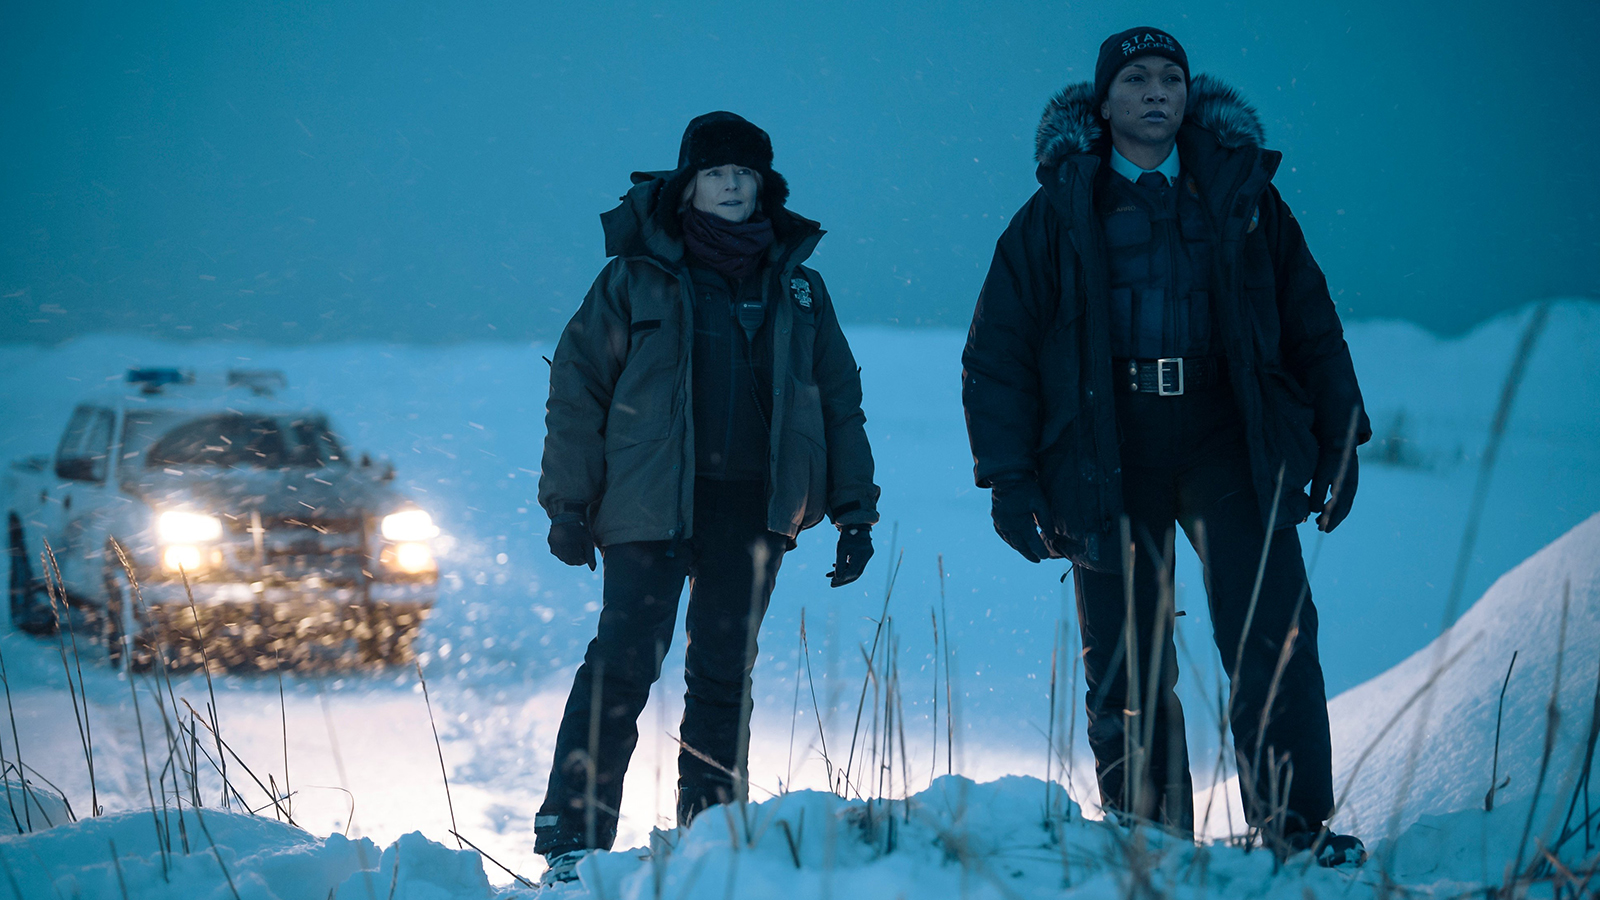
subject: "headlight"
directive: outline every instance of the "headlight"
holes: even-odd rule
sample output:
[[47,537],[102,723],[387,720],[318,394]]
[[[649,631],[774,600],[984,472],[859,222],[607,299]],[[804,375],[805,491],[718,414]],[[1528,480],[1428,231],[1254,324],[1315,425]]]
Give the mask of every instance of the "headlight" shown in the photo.
[[198,572],[202,567],[202,555],[199,547],[186,544],[179,544],[166,547],[162,556],[163,569],[171,573],[177,573],[181,571],[192,574]]
[[168,511],[159,516],[157,524],[157,533],[162,542],[168,544],[190,544],[218,540],[222,535],[222,523],[218,517],[188,512]]
[[396,542],[412,542],[425,541],[439,535],[439,530],[433,523],[430,514],[420,509],[410,509],[388,515],[381,521],[381,532],[384,539]]
[[386,568],[410,575],[417,575],[435,572],[437,568],[431,551],[427,544],[420,542],[401,542],[385,548],[381,555],[381,564]]

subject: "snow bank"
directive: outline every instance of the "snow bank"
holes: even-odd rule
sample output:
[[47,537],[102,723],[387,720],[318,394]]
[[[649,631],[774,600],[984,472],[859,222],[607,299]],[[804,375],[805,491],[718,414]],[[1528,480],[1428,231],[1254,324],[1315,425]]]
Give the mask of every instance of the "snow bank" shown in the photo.
[[70,822],[75,818],[68,801],[61,795],[30,780],[25,783],[8,778],[0,782],[0,830],[20,832],[41,830]]
[[[242,900],[324,900],[353,874],[378,865],[378,847],[368,839],[351,840],[336,832],[323,839],[271,818],[210,809],[198,812],[187,808],[181,812],[125,811],[25,834],[0,837],[1,875],[14,880],[18,897],[66,897],[194,900],[232,898],[235,889]],[[164,852],[156,823],[170,835],[171,853]],[[472,894],[433,894],[441,898]]]
[[1279,868],[1268,853],[1225,846],[1202,846],[1152,830],[1134,832],[1088,819],[1055,788],[1048,803],[1044,781],[1014,776],[981,785],[959,776],[944,776],[907,801],[880,802],[847,801],[827,792],[800,791],[746,807],[712,809],[684,833],[655,834],[652,854],[633,851],[594,854],[579,865],[580,882],[549,893],[556,897],[649,900],[658,897],[736,897],[746,900],[919,897],[1020,898],[1071,896],[1085,898],[1238,896],[1299,898],[1349,889],[1353,875],[1303,867],[1304,858]]
[[[827,792],[797,791],[752,804],[712,808],[687,829],[652,832],[649,848],[596,853],[579,864],[579,881],[538,891],[537,896],[581,900],[653,900],[660,897],[736,897],[742,900],[806,900],[816,898],[952,897],[1017,900],[1068,895],[1079,898],[1248,896],[1268,900],[1338,895],[1381,896],[1394,885],[1374,865],[1359,871],[1323,871],[1302,854],[1280,865],[1265,851],[1223,844],[1200,845],[1156,829],[1131,830],[1087,818],[1058,785],[1016,775],[981,785],[961,776],[944,776],[907,800],[847,800]],[[0,873],[15,882],[18,897],[201,898],[208,900],[478,900],[534,896],[524,886],[491,887],[477,852],[450,849],[413,831],[381,851],[369,839],[321,838],[270,818],[213,810],[177,813],[125,812],[0,839]],[[1514,844],[1527,805],[1514,803],[1489,814],[1429,816],[1413,827],[1409,842],[1389,871],[1417,896],[1455,896],[1501,877],[1478,848]],[[161,852],[157,821],[173,835],[171,852]]]
[[365,900],[374,896],[406,900],[482,900],[493,895],[478,854],[472,851],[453,850],[429,840],[418,831],[403,836],[384,850],[376,872],[364,870],[350,875],[337,890],[336,900]]
[[[1460,656],[1439,679],[1400,823],[1404,828],[1425,818],[1482,809],[1494,766],[1498,697],[1514,651],[1518,657],[1506,694],[1499,739],[1498,774],[1505,785],[1497,794],[1497,803],[1525,802],[1533,796],[1545,740],[1546,708],[1559,675],[1560,724],[1543,796],[1565,808],[1586,742],[1600,663],[1600,517],[1598,513],[1503,576],[1443,635],[1384,674],[1338,696],[1330,704],[1335,756],[1336,790],[1346,792],[1336,821],[1346,830],[1375,836],[1387,832],[1388,821],[1406,782],[1421,699],[1402,711],[1421,692],[1440,658]],[[1536,836],[1552,825],[1546,816],[1536,823]]]

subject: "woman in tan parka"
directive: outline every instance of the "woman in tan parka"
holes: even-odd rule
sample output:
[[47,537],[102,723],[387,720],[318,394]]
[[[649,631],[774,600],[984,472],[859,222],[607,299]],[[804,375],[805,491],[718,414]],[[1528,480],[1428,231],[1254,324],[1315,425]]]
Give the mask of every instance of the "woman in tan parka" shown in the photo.
[[[675,171],[638,174],[620,206],[601,217],[610,260],[561,336],[553,362],[539,500],[551,517],[550,547],[564,563],[594,567],[596,545],[604,560],[603,606],[597,634],[576,674],[557,739],[549,788],[536,820],[536,849],[550,860],[546,880],[570,880],[580,857],[614,842],[625,770],[638,737],[636,724],[669,645],[684,580],[690,579],[678,815],[681,824],[708,806],[743,796],[755,638],[783,555],[800,532],[828,516],[840,530],[833,587],[858,579],[872,553],[870,527],[878,520],[872,458],[864,427],[859,372],[819,274],[802,265],[824,233],[816,223],[786,210],[787,182],[773,169],[770,137],[732,112],[698,116],[685,131]],[[601,721],[590,720],[598,696]]]

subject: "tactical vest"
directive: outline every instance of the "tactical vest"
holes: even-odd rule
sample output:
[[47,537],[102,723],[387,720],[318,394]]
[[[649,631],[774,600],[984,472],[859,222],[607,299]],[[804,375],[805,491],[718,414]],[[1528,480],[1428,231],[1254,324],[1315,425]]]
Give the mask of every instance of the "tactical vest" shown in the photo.
[[1109,273],[1112,357],[1122,358],[1200,357],[1216,353],[1213,337],[1211,245],[1209,224],[1193,177],[1181,172],[1178,184],[1159,190],[1139,185],[1118,174],[1108,172],[1102,179],[1095,204],[1104,231]]

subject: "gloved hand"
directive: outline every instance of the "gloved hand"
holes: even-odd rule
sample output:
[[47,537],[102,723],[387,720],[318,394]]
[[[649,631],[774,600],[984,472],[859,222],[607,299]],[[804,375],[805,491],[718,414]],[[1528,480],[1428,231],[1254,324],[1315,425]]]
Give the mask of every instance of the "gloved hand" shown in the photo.
[[1041,529],[1048,535],[1053,532],[1051,511],[1036,478],[1031,475],[1014,474],[992,481],[992,516],[996,532],[1014,549],[1025,558],[1036,563],[1053,556],[1040,534]]
[[549,547],[554,556],[569,566],[587,565],[592,571],[596,569],[595,544],[583,514],[571,512],[558,514],[552,518],[548,536]]
[[835,588],[849,584],[860,577],[874,552],[871,540],[871,525],[846,525],[838,527],[840,532],[837,546],[835,567],[826,574],[830,579],[830,586]]
[[[1310,510],[1316,517],[1317,529],[1330,534],[1348,515],[1351,510],[1358,483],[1358,459],[1354,449],[1349,454],[1346,464],[1343,448],[1324,448],[1319,455],[1310,488]],[[1339,471],[1341,464],[1346,465],[1341,482]],[[1335,491],[1334,495],[1329,497],[1329,491]]]

